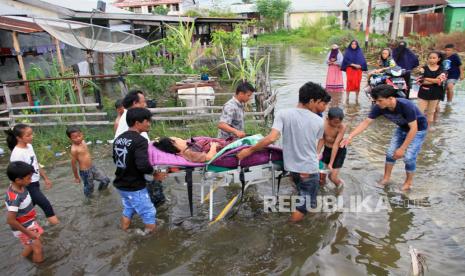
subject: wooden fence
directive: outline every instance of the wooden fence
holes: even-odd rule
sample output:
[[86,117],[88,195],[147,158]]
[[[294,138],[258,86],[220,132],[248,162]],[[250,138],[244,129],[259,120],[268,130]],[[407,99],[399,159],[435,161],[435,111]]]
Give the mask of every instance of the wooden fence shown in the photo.
[[[5,99],[5,105],[3,110],[0,109],[0,125],[0,129],[5,129],[14,125],[19,122],[25,122],[33,126],[76,125],[109,125],[114,123],[108,119],[108,114],[98,109],[99,104],[94,102],[91,103],[85,102],[82,89],[80,82],[83,79],[118,79],[123,96],[128,90],[124,82],[124,76],[145,76],[162,77],[164,76],[191,77],[196,75],[176,74],[163,74],[145,73],[143,74],[109,75],[81,76],[54,78],[48,78],[32,80],[23,80],[7,81],[3,84],[3,92]],[[75,104],[42,105],[36,106],[25,106],[11,103],[11,92],[14,88],[13,85],[52,80],[65,80],[74,81],[77,95],[79,103]],[[154,114],[153,121],[173,121],[217,120],[220,117],[222,108],[221,106],[198,106],[194,107],[171,107],[151,108],[150,111]],[[253,117],[259,120],[264,120],[273,113],[274,105],[274,100],[268,102],[266,107],[262,107],[260,112],[246,112],[246,117]],[[214,96],[231,96],[235,93],[215,93]],[[260,96],[269,95],[269,93],[261,92],[256,92],[255,95]],[[195,89],[194,97],[205,95]]]

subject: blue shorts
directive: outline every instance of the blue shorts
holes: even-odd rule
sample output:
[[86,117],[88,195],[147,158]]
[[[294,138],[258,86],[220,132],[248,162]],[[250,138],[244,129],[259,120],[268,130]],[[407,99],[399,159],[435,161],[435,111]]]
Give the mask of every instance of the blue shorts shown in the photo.
[[451,84],[455,85],[458,81],[458,79],[447,79],[446,81],[446,85]]
[[123,210],[123,216],[129,219],[133,217],[134,213],[137,213],[141,218],[144,224],[156,224],[156,210],[153,204],[150,199],[149,195],[146,188],[136,191],[125,191],[117,189],[120,195],[122,200]]
[[[302,213],[307,213],[307,205],[311,208],[317,208],[317,199],[318,191],[320,187],[320,178],[319,173],[311,174],[307,177],[304,178],[298,173],[291,172],[292,178],[298,190],[298,195],[305,198],[304,204],[301,206],[297,206],[295,209]],[[307,203],[307,199],[310,199],[310,204]]]

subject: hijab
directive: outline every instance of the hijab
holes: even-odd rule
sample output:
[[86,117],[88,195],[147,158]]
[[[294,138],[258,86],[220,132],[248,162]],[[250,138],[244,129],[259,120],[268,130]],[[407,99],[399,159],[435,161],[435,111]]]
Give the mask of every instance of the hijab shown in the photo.
[[[344,53],[344,59],[341,68],[344,72],[346,69],[351,64],[356,64],[361,65],[362,72],[363,71],[367,71],[367,64],[362,50],[359,45],[358,41],[354,40],[348,45]],[[352,49],[351,45],[354,41],[357,45],[356,49]]]
[[403,41],[401,41],[398,46],[398,47],[393,50],[392,55],[396,64],[402,68],[407,70],[411,70],[419,65],[419,61],[417,57],[411,50],[407,48],[407,43]]
[[333,60],[337,60],[337,58],[339,53],[339,49],[337,45],[335,43],[333,46],[332,44],[332,49],[329,55],[329,56],[328,60],[335,59]]

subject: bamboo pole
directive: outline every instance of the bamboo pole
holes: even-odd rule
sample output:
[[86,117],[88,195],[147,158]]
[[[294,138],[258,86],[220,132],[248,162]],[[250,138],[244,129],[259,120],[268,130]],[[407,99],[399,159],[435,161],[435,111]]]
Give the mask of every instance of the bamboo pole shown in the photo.
[[[18,38],[17,32],[13,31],[12,33],[13,43],[14,48],[17,54],[17,57],[19,66],[23,81],[27,81],[26,69],[25,71],[24,61],[22,55]],[[28,82],[27,84],[26,82],[25,87],[28,102],[32,107],[33,103],[32,98],[29,86]]]
[[231,79],[231,75],[229,71],[228,65],[226,59],[223,48],[222,43],[220,43],[220,47],[222,54],[225,64],[226,69],[228,76],[229,79]]
[[58,39],[54,37],[53,38],[53,39],[56,49],[57,58],[61,73],[64,74],[65,70],[64,64],[62,56],[61,48],[60,47],[60,43]]

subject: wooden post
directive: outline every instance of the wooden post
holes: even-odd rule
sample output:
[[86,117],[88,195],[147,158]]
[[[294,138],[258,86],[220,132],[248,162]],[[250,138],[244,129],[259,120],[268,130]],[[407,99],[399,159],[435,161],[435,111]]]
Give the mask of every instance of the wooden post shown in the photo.
[[118,77],[118,81],[120,88],[121,96],[123,97],[128,93],[128,89],[124,81],[123,76],[119,76],[121,77]]
[[[27,77],[23,59],[21,52],[21,51],[17,34],[18,33],[14,31],[12,32],[13,44],[14,48],[17,54],[17,57],[20,70],[22,77],[23,80],[27,80]],[[29,105],[32,106],[33,104],[30,88],[29,90],[29,83],[25,82],[25,88]]]
[[60,44],[59,40],[53,37],[53,39],[56,49],[56,51],[58,62],[60,69],[61,74],[63,75],[65,71],[65,69],[64,65],[61,51]]
[[372,0],[369,0],[368,4],[367,19],[365,33],[365,51],[368,51],[369,40],[370,26],[371,21],[372,7]]
[[[76,85],[78,92],[78,93],[80,104],[85,104],[82,91],[82,87],[80,83],[80,79],[76,77],[78,76],[76,75],[75,74],[76,78]],[[83,107],[81,107],[81,112],[84,113],[85,113],[85,108]],[[84,115],[84,117],[84,122],[86,119]]]
[[[401,9],[401,1],[399,0],[395,0],[394,13],[392,26],[391,35],[391,39],[394,40],[397,38],[398,34],[399,21]],[[412,25],[413,27],[413,24]]]
[[15,123],[14,118],[11,117],[12,109],[12,104],[10,95],[8,87],[5,83],[3,86],[3,89],[6,102],[7,107],[8,115],[10,118],[10,127],[14,125]]

